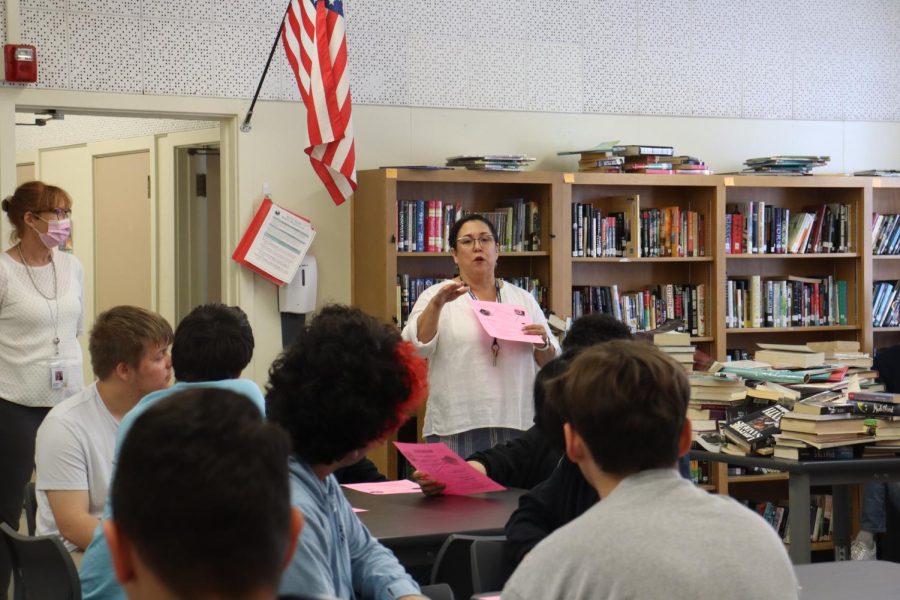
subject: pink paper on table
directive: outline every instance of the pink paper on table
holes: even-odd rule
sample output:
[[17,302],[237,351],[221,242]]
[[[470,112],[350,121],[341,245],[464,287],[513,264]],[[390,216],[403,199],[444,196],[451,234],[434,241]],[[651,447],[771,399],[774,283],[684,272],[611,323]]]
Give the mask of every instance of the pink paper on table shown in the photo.
[[419,485],[409,480],[400,480],[396,481],[391,481],[351,484],[344,484],[343,487],[366,493],[386,495],[391,494],[420,493],[421,489]]
[[416,469],[445,484],[444,494],[453,495],[464,495],[505,490],[506,488],[497,483],[475,469],[443,443],[421,444],[393,442],[396,447],[409,461]]
[[499,339],[532,343],[544,343],[540,335],[527,335],[522,333],[522,327],[532,322],[524,306],[520,305],[475,300],[471,300],[473,310],[483,329],[491,336]]

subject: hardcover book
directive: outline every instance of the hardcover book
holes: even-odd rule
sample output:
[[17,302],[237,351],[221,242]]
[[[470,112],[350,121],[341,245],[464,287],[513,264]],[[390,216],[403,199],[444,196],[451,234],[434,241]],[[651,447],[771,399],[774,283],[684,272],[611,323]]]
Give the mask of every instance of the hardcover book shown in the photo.
[[772,436],[780,431],[780,422],[783,415],[789,411],[783,405],[776,404],[739,418],[727,421],[723,429],[724,435],[732,442],[746,450],[753,452],[770,445],[772,441]]

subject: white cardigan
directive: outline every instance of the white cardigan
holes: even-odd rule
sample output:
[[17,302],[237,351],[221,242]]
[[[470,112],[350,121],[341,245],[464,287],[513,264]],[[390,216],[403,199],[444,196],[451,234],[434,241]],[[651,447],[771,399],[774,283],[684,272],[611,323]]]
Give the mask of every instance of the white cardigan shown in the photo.
[[[48,300],[40,295],[29,277],[25,266],[11,258],[6,252],[0,253],[0,398],[20,405],[32,407],[51,407],[84,389],[82,349],[77,339],[83,328],[83,288],[84,272],[81,264],[73,255],[53,250],[58,282],[57,300]],[[53,265],[49,265],[30,268],[36,284],[45,293],[53,293]],[[66,370],[67,388],[54,390],[50,386],[50,361],[57,361]],[[59,313],[58,335],[60,339],[59,356],[55,355],[53,340],[56,334],[54,323],[57,309]]]
[[[427,403],[423,435],[450,435],[478,428],[501,427],[525,430],[533,425],[533,385],[538,366],[534,359],[533,344],[499,340],[500,350],[494,367],[491,347],[493,340],[482,328],[471,307],[469,295],[464,295],[444,305],[440,315],[437,334],[429,343],[421,343],[418,338],[417,325],[418,318],[439,289],[451,282],[445,280],[425,290],[417,300],[402,334],[403,338],[413,343],[423,357],[428,359],[430,392]],[[530,293],[505,281],[500,289],[502,303],[524,305],[533,323],[543,325],[558,355],[559,347],[536,300]]]

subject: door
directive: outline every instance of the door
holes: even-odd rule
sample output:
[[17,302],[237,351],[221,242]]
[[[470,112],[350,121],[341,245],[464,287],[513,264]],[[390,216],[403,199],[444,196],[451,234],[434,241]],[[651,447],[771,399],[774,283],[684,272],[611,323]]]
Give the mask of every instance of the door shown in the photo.
[[152,270],[151,223],[153,218],[150,195],[150,153],[146,151],[135,152],[94,158],[95,289],[95,308],[96,314],[114,306],[126,304],[153,310],[154,306],[152,295]]

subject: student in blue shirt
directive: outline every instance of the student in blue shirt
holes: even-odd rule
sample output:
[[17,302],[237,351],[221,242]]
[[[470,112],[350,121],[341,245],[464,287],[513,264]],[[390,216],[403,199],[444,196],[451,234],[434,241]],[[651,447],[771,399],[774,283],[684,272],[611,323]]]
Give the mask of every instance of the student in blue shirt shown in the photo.
[[[254,346],[253,332],[245,314],[239,307],[231,307],[220,304],[208,304],[197,307],[183,319],[176,329],[172,349],[172,366],[177,382],[172,387],[149,394],[125,415],[119,427],[115,454],[117,455],[134,421],[146,410],[164,398],[186,389],[211,387],[228,390],[247,396],[264,415],[264,399],[258,385],[251,380],[238,378],[252,357]],[[86,550],[79,574],[82,582],[82,596],[84,600],[124,600],[125,593],[114,577],[109,550],[101,523],[95,531],[92,541]],[[111,503],[107,500],[104,512],[104,520],[112,516]],[[114,478],[117,459],[113,459]]]
[[333,474],[336,469],[358,462],[367,451],[397,429],[427,396],[427,366],[410,343],[402,341],[397,330],[351,307],[332,305],[323,309],[272,366],[266,397],[268,419],[286,429],[293,443],[289,467],[292,502],[304,515],[305,524],[294,556],[283,577],[280,593],[355,599],[389,600],[421,598],[419,587],[400,564],[392,552],[380,544],[354,514]]

